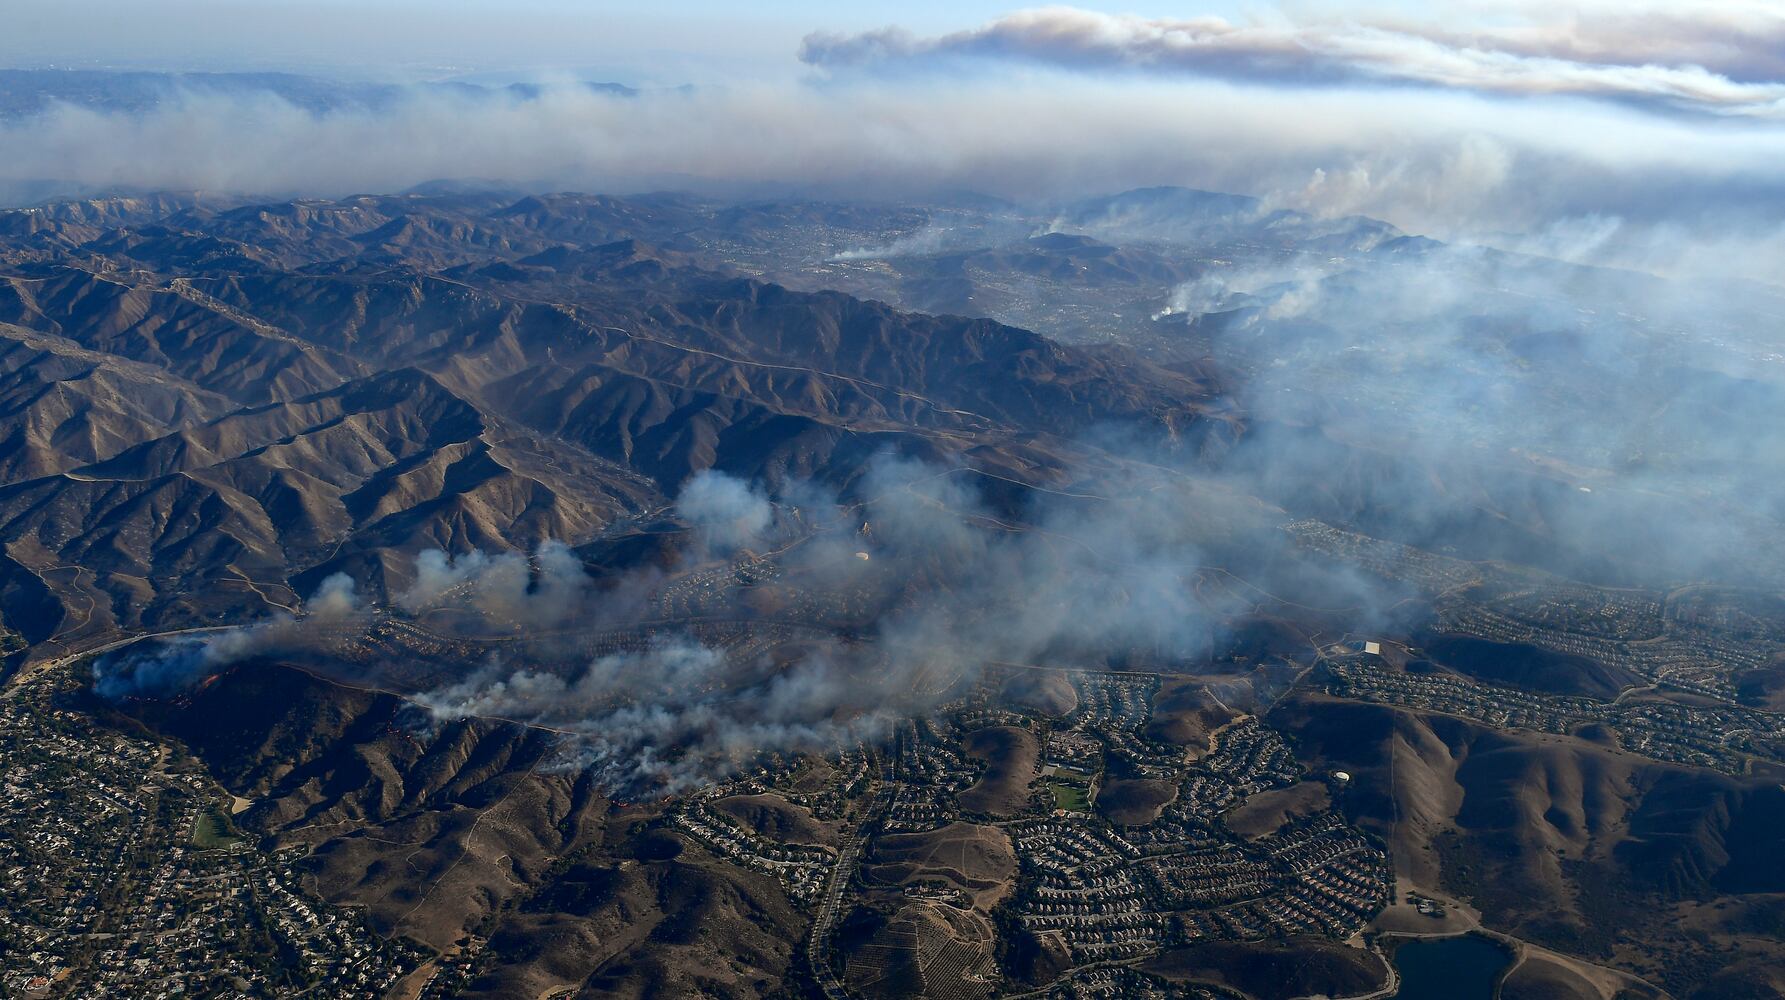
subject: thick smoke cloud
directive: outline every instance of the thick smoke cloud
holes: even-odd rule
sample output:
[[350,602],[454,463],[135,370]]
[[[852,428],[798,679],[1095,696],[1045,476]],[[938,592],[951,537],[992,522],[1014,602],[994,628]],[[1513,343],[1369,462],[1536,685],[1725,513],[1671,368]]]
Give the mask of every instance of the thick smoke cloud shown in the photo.
[[1061,7],[1014,11],[985,27],[924,39],[895,28],[848,36],[813,34],[802,45],[801,60],[825,68],[883,67],[919,60],[997,58],[1025,60],[1083,70],[1191,73],[1231,79],[1281,83],[1397,82],[1494,94],[1587,96],[1650,103],[1693,113],[1785,119],[1785,71],[1778,54],[1785,45],[1785,13],[1750,7],[1741,18],[1658,8],[1612,17],[1543,20],[1506,27],[1488,26],[1465,32],[1378,16],[1298,23],[1280,18],[1237,23],[1218,17],[1148,18]]
[[[840,603],[863,622],[862,642],[805,648],[792,663],[736,662],[679,639],[660,641],[645,652],[601,658],[578,678],[563,680],[493,667],[471,683],[430,697],[448,713],[489,701],[575,735],[579,761],[625,783],[668,781],[672,787],[723,775],[762,750],[815,750],[881,735],[894,719],[926,712],[971,684],[987,664],[1045,662],[1078,667],[1143,658],[1160,663],[1195,661],[1208,655],[1225,618],[1253,605],[1197,590],[1204,545],[1221,541],[1221,532],[1266,527],[1261,521],[1238,525],[1216,495],[1203,495],[1177,477],[1135,469],[1104,483],[1119,503],[1083,496],[1025,503],[1019,511],[997,511],[981,495],[982,477],[962,467],[932,465],[887,454],[874,461],[844,499],[828,495],[815,483],[791,482],[776,490],[780,506],[799,509],[808,529],[778,557],[783,583]],[[736,496],[759,491],[710,472],[711,488]]]
[[416,558],[413,582],[392,597],[394,605],[414,615],[446,607],[467,609],[487,620],[509,626],[556,626],[566,623],[583,609],[590,582],[575,554],[561,542],[549,540],[540,544],[531,559],[516,551],[491,555],[475,550],[456,556],[437,549],[426,550]]
[[[1586,381],[1636,379],[1606,392],[1656,389],[1617,361],[1632,340],[1664,334],[1675,313],[1699,306],[1617,284],[1597,289],[1566,270],[1461,247],[1390,265],[1258,266],[1204,276],[1161,321],[1221,325],[1257,432],[1224,455],[1191,458],[1144,440],[1114,437],[1083,442],[1106,462],[1075,489],[992,503],[981,474],[883,454],[840,496],[815,483],[750,484],[710,471],[685,490],[678,509],[697,537],[681,570],[710,568],[714,527],[727,537],[741,516],[753,541],[775,543],[777,584],[839,603],[860,641],[819,643],[780,657],[735,654],[672,621],[645,648],[607,655],[569,671],[506,656],[417,700],[439,719],[470,715],[517,720],[561,733],[569,766],[589,768],[622,794],[681,789],[730,774],[764,751],[822,750],[884,734],[892,720],[932,710],[995,663],[1208,669],[1242,630],[1261,627],[1278,655],[1299,658],[1342,635],[1419,628],[1426,609],[1416,590],[1298,550],[1281,527],[1298,516],[1362,522],[1389,537],[1467,559],[1510,558],[1578,578],[1637,585],[1731,575],[1774,545],[1750,518],[1680,519],[1675,503],[1699,497],[1703,477],[1679,452],[1716,443],[1691,389],[1648,401],[1677,425],[1622,426],[1598,400],[1558,401],[1571,387],[1530,371],[1504,343],[1482,340],[1483,322],[1525,344],[1582,337]],[[1606,294],[1656,317],[1656,326],[1582,323],[1579,305]],[[1785,457],[1774,438],[1750,436],[1739,454],[1714,454],[1716,465],[1774,469]],[[653,574],[588,593],[594,618],[605,601],[644,606],[636,593],[662,582]],[[1785,425],[1779,399],[1759,395],[1734,416],[1740,426]],[[1776,519],[1785,512],[1774,485],[1758,476],[1739,491]],[[735,592],[700,612],[723,620],[763,613]],[[451,564],[502,576],[500,561],[462,557]],[[1646,447],[1650,464],[1632,468],[1618,456]],[[1552,541],[1532,543],[1518,524],[1548,528]]]
[[324,579],[317,590],[305,604],[305,612],[312,617],[327,620],[340,620],[356,614],[361,610],[356,583],[353,578],[343,573],[335,573]]
[[[455,684],[419,695],[415,701],[440,721],[466,717],[513,720],[555,731],[564,739],[559,767],[590,770],[604,785],[622,794],[675,792],[729,774],[761,752],[824,751],[884,735],[895,716],[885,707],[868,707],[869,685],[845,684],[845,675],[821,658],[809,658],[768,676],[750,680],[752,664],[733,663],[724,653],[682,635],[657,638],[646,650],[601,656],[573,677],[493,662]],[[840,717],[835,715],[843,705],[865,706]]]
[[[577,645],[532,629],[494,643],[480,666],[441,684],[408,687],[403,669],[336,656],[331,643],[365,624],[346,578],[328,579],[308,604],[309,615],[178,641],[101,662],[94,685],[104,697],[173,695],[249,657],[296,656],[358,685],[394,688],[437,722],[474,716],[548,729],[561,740],[561,767],[586,768],[619,795],[679,790],[729,775],[766,752],[821,751],[885,736],[892,724],[960,695],[989,663],[1094,665],[1201,662],[1216,645],[1228,619],[1274,600],[1230,594],[1204,576],[1205,551],[1275,527],[1225,493],[1139,463],[1103,478],[1104,495],[1042,492],[1012,508],[989,504],[981,488],[991,481],[963,467],[922,463],[888,454],[874,460],[843,496],[812,482],[789,481],[771,490],[711,471],[691,482],[678,507],[692,533],[680,565],[595,582],[571,549],[549,542],[532,555],[423,552],[392,605],[427,631],[471,640],[512,633],[517,622],[550,626],[565,635],[612,627],[638,643],[578,661],[565,652]],[[707,590],[709,602],[680,617],[659,621],[650,595],[685,572],[705,577],[734,558],[719,555],[714,532],[735,542],[740,519],[752,540],[775,542],[777,568],[766,588]],[[808,608],[797,617],[822,626],[764,645],[731,642],[700,623],[757,620],[773,636],[781,600]],[[1327,583],[1326,592],[1350,595],[1350,583]]]
[[229,630],[212,637],[177,639],[148,654],[131,654],[117,659],[103,658],[95,663],[93,690],[102,697],[112,700],[135,696],[156,697],[176,693],[215,674],[238,661],[249,658],[267,649],[268,628],[249,627]]
[[676,506],[678,514],[693,527],[702,532],[704,539],[719,551],[726,552],[755,544],[769,527],[773,517],[773,509],[767,497],[749,484],[714,470],[703,470],[692,477],[682,488]]
[[1472,247],[1425,244],[1387,248],[1379,253],[1298,263],[1271,256],[1225,262],[1170,293],[1155,319],[1159,334],[1205,344],[1229,379],[1252,432],[1219,465],[1243,490],[1412,544],[1470,558],[1502,558],[1601,583],[1659,588],[1704,578],[1776,587],[1785,499],[1778,486],[1785,449],[1785,371],[1779,367],[1778,294],[1761,288],[1736,291],[1583,268]]
[[1585,219],[1618,221],[1616,238],[1588,249],[1602,257],[1659,268],[1692,263],[1761,278],[1780,273],[1781,215],[1785,213],[1785,127],[1669,118],[1554,99],[1508,104],[1439,91],[1369,91],[1332,83],[1261,87],[1205,79],[992,72],[965,77],[933,73],[817,83],[758,85],[618,98],[565,87],[522,101],[419,92],[376,110],[305,111],[268,96],[189,95],[137,116],[68,108],[0,126],[0,198],[124,189],[198,190],[280,196],[392,191],[444,178],[492,182],[520,189],[626,191],[684,188],[722,193],[776,192],[917,197],[964,189],[1021,199],[1067,199],[1139,186],[1173,184],[1265,196],[1275,204],[1322,213],[1375,215],[1413,232],[1444,237],[1541,231]]
[[[1769,543],[1746,528],[1757,517],[1785,517],[1773,482],[1758,477],[1739,491],[1761,507],[1746,521],[1668,517],[1683,484],[1702,479],[1678,454],[1715,427],[1693,416],[1692,390],[1655,401],[1680,441],[1605,419],[1592,398],[1570,410],[1552,397],[1570,388],[1524,370],[1508,340],[1484,341],[1478,320],[1522,343],[1574,343],[1587,293],[1617,295],[1670,330],[1670,311],[1696,308],[1615,284],[1597,292],[1566,271],[1461,247],[1388,263],[1230,266],[1179,291],[1157,322],[1219,328],[1218,350],[1235,374],[1255,431],[1224,454],[1185,456],[1158,442],[1108,435],[1080,442],[1087,463],[1072,489],[1020,491],[966,468],[882,455],[840,493],[815,482],[750,483],[710,470],[689,481],[675,508],[690,534],[679,564],[593,581],[572,549],[548,542],[531,555],[423,552],[392,605],[444,636],[614,629],[638,642],[600,655],[567,658],[565,641],[502,641],[477,668],[432,686],[398,688],[435,722],[474,717],[549,729],[561,742],[560,767],[586,769],[622,797],[682,790],[733,774],[765,752],[822,751],[886,735],[892,723],[956,698],[990,664],[1212,670],[1237,633],[1260,628],[1274,657],[1301,659],[1344,634],[1419,627],[1423,606],[1414,590],[1299,551],[1281,526],[1300,516],[1359,522],[1396,539],[1471,559],[1514,558],[1578,577],[1625,584],[1619,573],[1730,573],[1732,552],[1761,553]],[[360,613],[346,578],[330,578],[307,603],[311,616],[184,641],[99,665],[94,686],[107,697],[174,693],[248,656],[301,652],[330,623]],[[1585,327],[1579,364],[1642,384],[1653,373],[1619,369],[1620,352],[1653,329],[1620,320]],[[800,621],[831,623],[804,640],[740,646],[700,622],[757,621],[770,630],[788,602]],[[776,551],[775,570],[760,587],[731,588],[728,568],[746,546]],[[1714,465],[1764,470],[1785,462],[1777,437],[1749,435],[1746,454],[1712,454]],[[655,598],[661,586],[691,578],[699,604],[662,619]],[[1526,552],[1502,520],[1545,524],[1563,544]],[[1741,426],[1762,427],[1785,408],[1762,394],[1734,415]],[[335,664],[359,682],[382,683],[377,666]],[[1648,465],[1633,468],[1617,458],[1635,447],[1649,448]],[[1637,552],[1643,566],[1598,557]]]

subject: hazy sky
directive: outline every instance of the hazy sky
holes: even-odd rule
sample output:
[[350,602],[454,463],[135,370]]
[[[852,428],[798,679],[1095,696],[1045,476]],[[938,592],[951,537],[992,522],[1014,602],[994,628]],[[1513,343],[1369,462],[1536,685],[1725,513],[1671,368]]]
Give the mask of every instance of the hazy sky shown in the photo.
[[966,0],[755,3],[673,0],[646,5],[595,0],[6,0],[0,63],[183,69],[280,69],[403,80],[570,75],[653,87],[693,83],[696,91],[620,100],[566,90],[537,101],[468,102],[428,92],[393,107],[309,114],[256,94],[178,96],[137,117],[70,107],[0,127],[0,192],[132,186],[218,189],[269,194],[390,190],[445,177],[504,180],[521,186],[614,189],[790,185],[807,192],[900,194],[966,188],[1014,197],[1058,198],[1150,184],[1181,184],[1247,193],[1303,211],[1369,214],[1446,239],[1520,232],[1528,246],[1568,256],[1777,276],[1785,264],[1785,3],[1780,0],[1462,0],[1444,5],[1336,0],[1017,8]]
[[[551,67],[601,71],[629,83],[707,82],[737,72],[771,75],[792,73],[800,40],[811,31],[861,31],[897,24],[917,31],[943,32],[993,19],[1013,6],[969,0],[744,3],[715,0],[664,0],[652,3],[582,0],[6,0],[0,61],[16,67],[61,64],[169,68],[346,70],[355,74],[409,76]],[[1147,1],[1109,9],[1156,15],[1171,14],[1179,5]],[[1203,10],[1238,15],[1242,5],[1220,2],[1202,5]]]

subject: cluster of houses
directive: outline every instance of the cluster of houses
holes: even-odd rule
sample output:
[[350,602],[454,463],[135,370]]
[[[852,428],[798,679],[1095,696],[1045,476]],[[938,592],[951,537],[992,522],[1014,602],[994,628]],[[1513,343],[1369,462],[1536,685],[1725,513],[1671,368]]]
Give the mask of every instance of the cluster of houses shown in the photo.
[[379,998],[425,959],[413,945],[381,939],[354,914],[328,906],[302,889],[297,865],[302,852],[264,853],[229,828],[227,795],[167,747],[102,727],[56,706],[57,683],[44,679],[17,687],[0,698],[0,870],[6,873],[9,905],[0,909],[0,980],[9,996],[168,998],[190,996],[274,997],[306,990],[335,998]]

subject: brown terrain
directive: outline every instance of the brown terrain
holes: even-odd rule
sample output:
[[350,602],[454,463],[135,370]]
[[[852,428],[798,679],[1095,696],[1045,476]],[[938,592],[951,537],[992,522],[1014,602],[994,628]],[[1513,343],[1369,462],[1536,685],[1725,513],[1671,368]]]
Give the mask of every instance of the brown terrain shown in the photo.
[[[1574,737],[1496,732],[1451,717],[1303,697],[1288,699],[1272,716],[1272,723],[1293,728],[1317,765],[1347,770],[1355,776],[1341,806],[1388,841],[1405,888],[1469,899],[1487,925],[1540,946],[1614,965],[1658,983],[1708,983],[1694,997],[1756,981],[1784,955],[1754,908],[1785,888],[1776,865],[1781,834],[1771,818],[1785,802],[1775,779],[1714,776],[1652,761]],[[1665,964],[1651,958],[1662,951],[1671,956]]]
[[[1430,249],[1368,220],[1319,220],[1163,189],[1076,211],[1090,234],[1023,232],[998,246],[851,264],[833,253],[923,229],[925,210],[803,202],[727,205],[687,196],[437,194],[270,202],[175,196],[81,200],[0,215],[0,646],[9,679],[90,667],[81,657],[138,638],[290,620],[334,573],[380,614],[340,626],[304,655],[243,657],[178,689],[73,703],[111,726],[185,746],[239,809],[230,820],[259,850],[292,850],[313,892],[443,962],[473,955],[465,997],[973,997],[1045,989],[1075,970],[1213,987],[1254,999],[1370,995],[1388,980],[1374,935],[1492,932],[1518,951],[1506,1000],[1785,996],[1785,746],[1760,712],[1785,705],[1785,635],[1765,544],[1730,564],[1741,585],[1710,587],[1641,542],[1641,526],[1772,515],[1661,488],[1592,493],[1637,540],[1578,532],[1575,465],[1520,456],[1485,464],[1408,449],[1347,421],[1368,386],[1304,418],[1249,413],[1243,375],[1331,332],[1313,320],[1276,325],[1250,296],[1219,316],[1155,319],[1125,339],[1108,335],[1115,310],[1150,316],[1158,291],[1256,246],[1369,259],[1390,272]],[[739,553],[703,552],[673,509],[684,483],[710,469],[752,484],[807,484],[854,511],[886,455],[963,474],[984,537],[1082,548],[1126,571],[1158,553],[1066,539],[1035,514],[1044,495],[1061,521],[1148,509],[1150,490],[1122,491],[1144,467],[1183,517],[1168,607],[1142,609],[1182,629],[986,656],[928,656],[914,687],[958,735],[921,748],[934,790],[893,767],[895,742],[871,727],[819,752],[735,753],[722,790],[705,773],[674,790],[616,786],[559,754],[569,734],[515,713],[433,714],[416,700],[537,638],[555,678],[674,626],[740,653],[737,674],[674,697],[725,699],[839,651],[856,671],[824,724],[883,707],[872,649],[923,595],[951,613],[971,589],[942,557],[885,572],[854,557],[783,570],[792,535]],[[390,613],[424,551],[525,553],[559,540],[599,586],[647,578],[652,603],[534,637],[519,622]],[[1333,681],[1336,663],[1365,659],[1391,686],[1415,682],[1602,713],[1549,732],[1522,709],[1376,700]],[[1730,718],[1684,757],[1645,747],[1614,707],[1669,728],[1686,708]],[[1011,561],[1015,590],[1095,621],[1136,594],[1094,608],[1037,562]],[[1095,221],[1134,207],[1195,217],[1194,245],[1103,230]],[[1747,398],[1724,381],[1667,360],[1630,377],[1701,382],[1712,400]],[[1113,906],[1069,896],[1113,857],[1128,875]],[[1063,753],[1091,801],[1057,800],[1041,772]],[[1539,264],[1493,256],[1480,285],[1517,288]],[[1482,357],[1536,348],[1483,320]],[[1632,468],[1662,467],[1699,443],[1686,435]],[[994,613],[964,623],[975,637],[1012,627]],[[898,524],[862,524],[863,547],[895,537]],[[1647,398],[1622,382],[1587,404]],[[693,802],[712,813],[707,835],[686,821]],[[1673,414],[1630,402],[1632,425]],[[1040,901],[1044,862],[1064,890]]]
[[1006,836],[996,828],[957,823],[926,833],[877,837],[864,878],[870,888],[863,905],[850,914],[841,931],[848,981],[869,996],[989,996],[997,979],[994,955],[998,935],[989,914],[1009,890],[1017,865]]
[[1250,797],[1238,807],[1223,816],[1223,822],[1236,833],[1249,839],[1255,839],[1275,833],[1293,820],[1316,814],[1330,805],[1329,787],[1325,782],[1303,781],[1284,789],[1267,790]]
[[1028,730],[1005,726],[979,730],[971,734],[965,746],[969,754],[986,762],[987,769],[977,782],[958,796],[962,809],[1006,819],[1026,810],[1037,771],[1038,749],[1034,735]]
[[1381,958],[1371,952],[1319,939],[1293,939],[1262,946],[1245,946],[1216,943],[1173,949],[1149,962],[1147,968],[1171,980],[1215,984],[1261,1000],[1290,1000],[1316,993],[1343,996],[1363,995],[1384,986],[1388,975]]

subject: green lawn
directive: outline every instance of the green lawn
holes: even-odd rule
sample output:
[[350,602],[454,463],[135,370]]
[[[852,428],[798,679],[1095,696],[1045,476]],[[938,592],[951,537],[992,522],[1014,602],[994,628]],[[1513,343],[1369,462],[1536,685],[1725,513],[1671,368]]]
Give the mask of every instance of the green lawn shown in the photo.
[[197,849],[206,850],[228,848],[246,839],[233,832],[226,819],[216,809],[202,811],[195,821],[192,836],[192,843]]
[[1056,808],[1074,811],[1086,811],[1090,808],[1089,787],[1061,781],[1050,781],[1049,786],[1055,800]]

